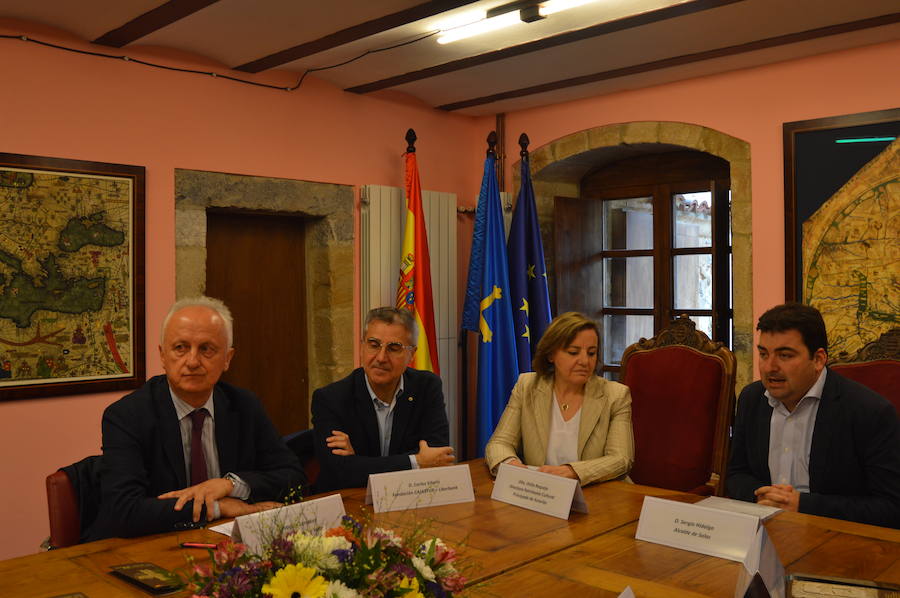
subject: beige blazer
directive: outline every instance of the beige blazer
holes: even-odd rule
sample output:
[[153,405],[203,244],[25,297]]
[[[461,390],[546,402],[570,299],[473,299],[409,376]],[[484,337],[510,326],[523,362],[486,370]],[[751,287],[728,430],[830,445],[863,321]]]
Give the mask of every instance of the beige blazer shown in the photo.
[[[586,384],[579,429],[578,446],[579,461],[567,464],[573,468],[583,486],[594,482],[626,477],[634,461],[634,446],[631,419],[631,396],[627,386],[594,375]],[[519,457],[525,464],[539,466],[545,464],[551,420],[551,408],[557,408],[553,401],[553,378],[539,378],[534,372],[520,375],[500,420],[485,450],[485,461],[493,475],[501,462],[511,457]]]

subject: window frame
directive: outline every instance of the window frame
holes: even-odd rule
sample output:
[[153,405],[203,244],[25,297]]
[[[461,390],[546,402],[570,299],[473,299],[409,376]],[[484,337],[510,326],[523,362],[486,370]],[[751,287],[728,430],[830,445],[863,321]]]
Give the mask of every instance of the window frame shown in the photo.
[[[730,347],[732,343],[733,309],[731,305],[731,292],[724,292],[731,287],[730,267],[732,248],[729,241],[730,213],[730,178],[718,178],[666,181],[663,175],[658,182],[648,184],[608,186],[591,194],[590,200],[608,201],[650,197],[653,205],[653,249],[602,249],[597,257],[604,263],[606,258],[653,257],[653,308],[611,307],[605,306],[605,288],[601,298],[599,316],[602,322],[607,315],[634,315],[653,316],[654,335],[678,315],[712,317],[713,339],[721,341]],[[675,239],[674,196],[679,193],[710,192],[712,201],[711,212],[712,242],[710,247],[674,247]],[[681,255],[710,255],[712,259],[713,282],[712,287],[712,304],[710,309],[676,309],[675,304],[675,257]],[[602,351],[598,366],[604,375],[617,375],[621,366]],[[604,212],[602,208],[598,211],[601,216],[600,230],[605,232],[605,224],[602,220]],[[605,346],[604,339],[600,338],[600,346]],[[601,334],[605,335],[605,328],[601,325]],[[722,280],[729,281],[723,286]]]

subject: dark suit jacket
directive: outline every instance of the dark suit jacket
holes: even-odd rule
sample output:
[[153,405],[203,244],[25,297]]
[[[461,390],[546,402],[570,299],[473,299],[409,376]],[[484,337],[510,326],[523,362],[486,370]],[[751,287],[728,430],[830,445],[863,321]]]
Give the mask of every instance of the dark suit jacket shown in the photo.
[[[809,464],[810,492],[800,494],[800,512],[895,528],[900,527],[900,425],[893,406],[874,392],[829,370],[826,379],[814,427]],[[755,502],[754,490],[771,483],[768,461],[771,409],[764,394],[763,384],[759,381],[746,386],[739,398],[732,443],[732,452],[726,479],[726,493],[733,498]]]
[[[157,500],[159,494],[189,486],[187,476],[178,421],[165,376],[155,376],[139,389],[109,406],[102,418],[103,460],[101,471],[101,509],[97,521],[88,534],[90,540],[113,536],[129,537],[170,531],[190,521],[192,517],[192,502],[178,512],[173,510],[176,499]],[[306,480],[296,456],[285,447],[255,396],[247,391],[220,381],[213,390],[216,441],[221,473],[233,472],[247,482],[251,490],[249,501],[279,500],[284,493]]]
[[[404,391],[396,400],[393,416],[392,433],[388,456],[382,458],[377,419],[371,397],[366,386],[363,368],[358,368],[347,377],[315,391],[312,400],[312,421],[315,433],[315,449],[321,468],[315,489],[320,492],[351,487],[362,487],[367,485],[368,474],[411,469],[409,455],[418,452],[419,441],[425,439],[430,446],[449,446],[449,429],[440,378],[432,373],[408,368],[403,375]],[[326,445],[326,439],[333,430],[339,430],[348,434],[355,453],[350,456],[334,455]]]

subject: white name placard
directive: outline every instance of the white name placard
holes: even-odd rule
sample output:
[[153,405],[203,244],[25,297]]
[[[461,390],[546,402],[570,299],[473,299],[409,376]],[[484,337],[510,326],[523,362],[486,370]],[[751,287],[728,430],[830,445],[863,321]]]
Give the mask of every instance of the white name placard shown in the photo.
[[369,475],[366,496],[366,504],[372,504],[375,513],[419,508],[474,501],[474,493],[469,465],[462,465],[407,470]]
[[567,520],[571,511],[587,513],[587,506],[577,480],[540,472],[533,469],[515,466],[504,463],[499,466],[491,498],[497,500]]
[[755,538],[760,521],[758,517],[741,513],[726,511],[647,496],[644,500],[636,534],[637,539],[736,561],[743,561]]
[[750,589],[757,574],[768,592],[769,598],[785,598],[786,594],[785,583],[785,570],[778,556],[774,545],[768,535],[765,527],[760,524],[754,540],[743,563],[735,589],[735,598],[744,598],[757,595]]
[[323,528],[331,528],[339,525],[345,513],[343,502],[339,493],[325,497],[298,503],[275,509],[249,514],[236,518],[233,523],[232,538],[247,545],[250,552],[259,553],[262,547],[266,545],[273,539],[282,535],[286,532],[302,531],[309,533],[317,533]]

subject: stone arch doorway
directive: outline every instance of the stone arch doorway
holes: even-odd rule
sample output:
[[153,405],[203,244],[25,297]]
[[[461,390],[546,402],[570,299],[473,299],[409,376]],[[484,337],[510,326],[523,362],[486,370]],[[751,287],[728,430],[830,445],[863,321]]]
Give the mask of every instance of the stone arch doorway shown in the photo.
[[[688,149],[701,151],[728,160],[730,167],[732,200],[731,213],[733,264],[732,284],[734,324],[734,352],[738,362],[737,389],[753,380],[752,239],[751,226],[750,146],[747,142],[713,129],[688,123],[660,121],[640,121],[599,126],[570,134],[532,150],[530,154],[530,164],[545,245],[552,249],[546,253],[552,255],[555,244],[552,238],[553,200],[555,196],[580,197],[580,179],[591,169],[599,165],[638,155]],[[512,170],[518,178],[519,169],[516,164]]]
[[353,335],[347,333],[354,328],[355,314],[353,307],[353,221],[354,191],[352,186],[181,169],[175,170],[176,294],[178,298],[202,294],[206,291],[207,239],[207,209],[231,209],[260,214],[302,216],[309,219],[305,237],[305,250],[306,304],[308,339],[308,389],[313,390],[342,377],[353,368]]

